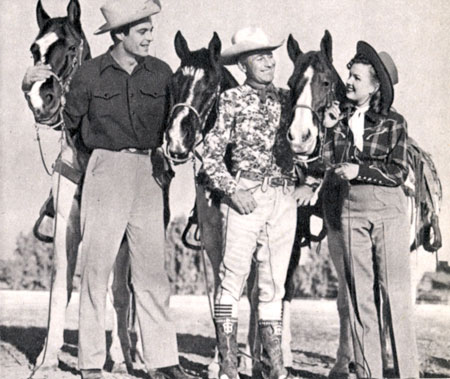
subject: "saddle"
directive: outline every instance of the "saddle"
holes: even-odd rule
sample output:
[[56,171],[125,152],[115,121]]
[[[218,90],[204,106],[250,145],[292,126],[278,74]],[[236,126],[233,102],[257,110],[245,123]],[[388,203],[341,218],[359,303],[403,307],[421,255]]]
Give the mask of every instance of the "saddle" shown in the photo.
[[410,167],[410,171],[407,182],[402,186],[405,194],[414,198],[416,216],[412,223],[415,223],[415,228],[416,232],[415,239],[411,247],[411,251],[423,246],[426,251],[431,252],[437,251],[442,245],[442,237],[440,232],[438,215],[440,210],[440,204],[442,200],[442,186],[437,171],[430,154],[424,151],[410,136],[408,139],[408,162]]
[[[414,251],[422,245],[427,252],[436,252],[442,245],[442,237],[439,226],[439,220],[438,216],[442,199],[442,186],[437,171],[430,154],[425,151],[409,136],[407,149],[409,170],[408,179],[402,187],[406,195],[414,199],[415,213],[415,218],[411,220],[411,225],[415,225],[416,236],[409,250]],[[312,242],[320,242],[326,235],[326,228],[323,222],[323,228],[317,236],[311,232],[311,219],[312,215],[323,218],[323,206],[328,210],[328,214],[339,215],[346,189],[337,178],[330,176],[325,182],[320,192],[331,191],[336,195],[328,198],[328,202],[324,203],[322,195],[314,206],[299,207],[298,211],[301,216],[300,220],[301,225],[297,232],[301,234],[302,241],[301,246],[310,246]],[[329,220],[331,228],[340,229],[340,217],[336,217]],[[311,167],[303,168],[304,175],[311,174]],[[312,166],[313,176],[317,174]]]

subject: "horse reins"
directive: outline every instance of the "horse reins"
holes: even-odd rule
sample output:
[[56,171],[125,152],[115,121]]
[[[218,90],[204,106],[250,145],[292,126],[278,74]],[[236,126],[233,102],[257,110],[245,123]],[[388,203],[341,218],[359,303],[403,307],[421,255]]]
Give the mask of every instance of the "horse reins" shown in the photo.
[[[51,176],[44,159],[39,133],[39,128],[43,125],[49,128],[54,129],[61,125],[60,152],[61,155],[63,149],[64,127],[63,116],[62,114],[65,106],[64,95],[69,88],[73,76],[75,72],[75,68],[81,66],[84,42],[82,39],[78,48],[78,53],[73,60],[71,65],[72,69],[67,78],[65,83],[54,73],[51,74],[56,78],[62,89],[62,97],[60,111],[60,121],[55,125],[50,125],[35,123],[36,134],[42,162],[47,173]],[[47,334],[44,346],[44,351],[42,360],[40,364],[36,364],[30,375],[27,379],[32,379],[35,374],[44,363],[46,358],[48,343],[48,330],[50,329],[51,317],[51,304],[53,293],[53,289],[55,270],[55,262],[53,258],[50,282],[50,289],[48,310],[47,329]],[[59,195],[61,182],[61,170],[58,170],[57,185],[55,197],[55,220],[53,230],[53,251],[55,248],[55,244],[58,222]]]
[[[71,81],[76,70],[81,65],[83,54],[84,47],[84,43],[83,38],[77,48],[77,53],[76,53],[71,65],[71,69],[64,82],[62,78],[52,71],[51,72],[51,77],[54,77],[57,82],[61,88],[61,105],[58,110],[59,114],[59,121],[56,123],[51,125],[45,122],[52,119],[56,115],[56,111],[52,116],[45,120],[39,122],[35,120],[34,124],[36,132],[36,139],[38,143],[40,155],[43,166],[46,173],[50,176],[52,175],[46,164],[41,142],[39,131],[40,128],[44,127],[48,129],[54,130],[62,126],[62,135],[64,128],[63,129],[64,123],[63,113],[65,106],[65,95],[69,90]],[[63,138],[63,135],[60,136]]]

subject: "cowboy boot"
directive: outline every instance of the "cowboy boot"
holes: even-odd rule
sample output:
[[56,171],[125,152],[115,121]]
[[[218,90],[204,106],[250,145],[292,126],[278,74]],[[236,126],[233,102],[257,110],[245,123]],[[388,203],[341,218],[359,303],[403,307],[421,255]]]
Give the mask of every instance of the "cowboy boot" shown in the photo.
[[215,325],[219,356],[219,379],[234,379],[238,378],[238,360],[237,355],[238,351],[237,336],[237,319],[233,318],[216,318],[214,321]]
[[284,379],[289,377],[288,372],[284,366],[283,361],[283,356],[281,344],[282,336],[282,324],[281,320],[259,320],[259,329],[263,351],[261,359],[263,366],[262,374],[265,379]]

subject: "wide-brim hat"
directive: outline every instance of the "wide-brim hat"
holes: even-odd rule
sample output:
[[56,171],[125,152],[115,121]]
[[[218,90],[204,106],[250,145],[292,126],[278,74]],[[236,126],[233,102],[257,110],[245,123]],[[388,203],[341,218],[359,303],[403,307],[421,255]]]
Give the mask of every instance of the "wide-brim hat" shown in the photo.
[[388,53],[384,52],[377,53],[373,47],[364,41],[359,41],[357,44],[357,55],[362,55],[370,62],[374,69],[380,82],[381,100],[382,104],[381,105],[383,110],[389,111],[394,99],[394,90],[393,86],[398,83],[398,72],[394,62]]
[[234,34],[232,38],[232,46],[222,52],[221,57],[222,63],[227,65],[236,64],[240,56],[247,53],[266,50],[271,51],[277,49],[283,44],[284,40],[277,42],[270,41],[266,33],[261,28],[255,27],[248,27],[241,29]]
[[131,23],[150,16],[159,13],[161,9],[161,5],[159,0],[110,0],[103,5],[100,9],[106,21],[103,25],[94,32],[94,34],[101,34]]

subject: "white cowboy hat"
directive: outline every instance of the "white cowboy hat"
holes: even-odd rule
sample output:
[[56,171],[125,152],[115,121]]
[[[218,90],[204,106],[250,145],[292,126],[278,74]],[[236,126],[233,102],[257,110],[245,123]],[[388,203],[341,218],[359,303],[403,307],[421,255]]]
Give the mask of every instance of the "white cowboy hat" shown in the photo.
[[106,23],[96,30],[93,34],[101,34],[119,27],[150,16],[159,13],[161,9],[161,5],[159,0],[108,0],[100,9],[106,21]]
[[280,42],[276,43],[271,42],[265,32],[261,28],[255,27],[246,27],[236,32],[232,38],[232,46],[222,52],[221,56],[223,63],[229,65],[237,63],[239,56],[245,53],[261,50],[275,50],[283,44],[284,40]]

